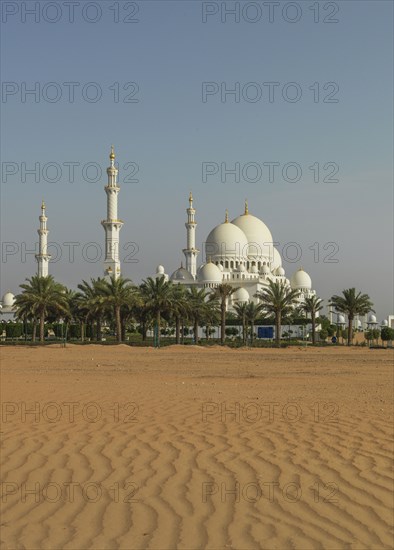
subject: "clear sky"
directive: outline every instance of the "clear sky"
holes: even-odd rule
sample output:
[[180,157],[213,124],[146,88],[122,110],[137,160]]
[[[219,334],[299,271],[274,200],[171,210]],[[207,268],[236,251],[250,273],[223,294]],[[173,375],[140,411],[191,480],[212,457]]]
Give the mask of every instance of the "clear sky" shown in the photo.
[[[325,299],[351,285],[371,295],[380,320],[392,312],[393,222],[392,152],[393,148],[393,5],[391,1],[299,2],[235,2],[165,1],[129,2],[2,2],[2,112],[1,141],[2,173],[1,190],[2,294],[8,289],[17,294],[19,283],[36,272],[34,254],[24,252],[35,248],[41,199],[46,199],[50,242],[56,242],[63,256],[49,267],[52,275],[74,289],[82,278],[102,276],[102,262],[86,261],[96,254],[93,243],[103,246],[104,232],[99,222],[106,216],[105,174],[110,146],[114,143],[120,170],[119,216],[124,220],[120,244],[137,243],[136,262],[122,263],[123,274],[137,283],[155,272],[156,265],[163,264],[170,274],[184,261],[186,208],[189,190],[194,191],[199,249],[213,227],[223,221],[226,207],[232,218],[243,212],[244,199],[248,197],[250,210],[268,225],[281,253],[298,260],[283,262],[288,276],[301,265],[311,275],[316,292]],[[240,173],[239,181],[226,172],[238,164]],[[219,173],[203,176],[203,163],[211,163],[208,169]],[[279,163],[270,182],[269,163]],[[73,262],[70,257],[71,242],[75,242]],[[102,170],[101,179],[96,177],[97,164]],[[122,259],[134,249],[121,250]],[[24,173],[36,167],[38,174]],[[37,95],[25,93],[35,87]],[[69,176],[74,162],[74,178]],[[234,88],[238,95],[226,93]]]

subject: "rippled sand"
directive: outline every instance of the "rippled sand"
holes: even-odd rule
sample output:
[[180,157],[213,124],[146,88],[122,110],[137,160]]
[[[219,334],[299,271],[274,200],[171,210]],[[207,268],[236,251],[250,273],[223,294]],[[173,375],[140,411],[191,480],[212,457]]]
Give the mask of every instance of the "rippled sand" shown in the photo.
[[232,549],[376,549],[393,547],[392,449],[393,397],[392,352],[387,350],[347,349],[230,350],[175,346],[159,350],[127,347],[69,346],[65,349],[54,345],[43,349],[2,348],[2,492],[1,549]]

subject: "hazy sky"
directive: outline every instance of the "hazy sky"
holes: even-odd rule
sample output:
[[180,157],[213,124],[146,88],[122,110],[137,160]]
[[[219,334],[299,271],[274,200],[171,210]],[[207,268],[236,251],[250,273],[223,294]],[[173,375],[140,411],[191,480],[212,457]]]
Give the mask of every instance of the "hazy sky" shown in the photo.
[[[121,232],[122,260],[138,245],[135,262],[122,263],[123,274],[137,282],[154,273],[159,263],[171,274],[184,260],[186,208],[189,190],[194,191],[199,249],[213,227],[223,221],[226,207],[232,218],[243,212],[244,198],[248,198],[250,212],[265,220],[281,253],[297,260],[283,262],[288,276],[301,265],[311,275],[316,292],[325,299],[351,285],[371,295],[379,320],[393,312],[392,281],[393,252],[392,108],[393,80],[393,5],[391,1],[301,2],[211,2],[189,1],[91,2],[2,2],[2,120],[1,135],[2,179],[2,272],[1,295],[8,289],[17,294],[19,283],[36,272],[34,252],[42,197],[47,202],[49,240],[57,244],[58,261],[50,265],[50,274],[74,289],[81,279],[102,275],[102,261],[93,261],[97,246],[103,247],[105,233],[99,222],[106,216],[105,174],[110,146],[114,143],[120,170],[119,216],[126,222]],[[236,168],[240,178],[227,172]],[[215,173],[204,177],[204,169]]]

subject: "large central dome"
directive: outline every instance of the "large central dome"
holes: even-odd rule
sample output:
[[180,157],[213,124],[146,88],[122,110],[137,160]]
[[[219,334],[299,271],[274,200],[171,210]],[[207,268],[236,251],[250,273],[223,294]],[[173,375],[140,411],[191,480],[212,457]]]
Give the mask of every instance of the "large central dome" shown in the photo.
[[227,257],[240,258],[246,255],[248,247],[248,241],[243,231],[235,225],[226,221],[213,229],[208,236],[205,244],[206,258],[213,257],[211,258]]
[[231,223],[235,225],[241,229],[245,235],[249,244],[247,255],[252,259],[258,257],[270,257],[272,260],[273,252],[273,239],[270,231],[266,225],[258,218],[248,213],[247,206],[244,214],[234,219]]

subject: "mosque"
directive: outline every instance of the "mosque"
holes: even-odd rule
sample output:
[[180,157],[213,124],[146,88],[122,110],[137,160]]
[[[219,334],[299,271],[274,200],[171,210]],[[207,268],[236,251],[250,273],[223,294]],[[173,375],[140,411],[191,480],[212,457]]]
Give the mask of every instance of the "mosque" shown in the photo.
[[256,293],[268,285],[270,280],[279,281],[290,288],[300,290],[299,302],[315,294],[310,276],[301,268],[294,272],[290,279],[286,278],[285,272],[279,252],[274,246],[271,232],[263,221],[250,213],[246,200],[244,211],[241,215],[230,221],[226,210],[225,220],[211,230],[204,243],[204,249],[206,261],[197,268],[197,260],[200,252],[196,247],[196,211],[193,205],[193,197],[190,192],[189,199],[189,205],[187,209],[186,234],[186,248],[182,250],[185,257],[185,268],[182,264],[170,277],[166,274],[163,266],[158,266],[156,276],[163,276],[176,284],[181,284],[190,287],[213,289],[219,285],[225,283],[238,288],[232,296],[228,306],[230,310],[237,303],[252,301],[257,303]]
[[[224,282],[238,288],[229,300],[228,309],[232,310],[236,303],[252,301],[258,303],[255,294],[268,286],[270,280],[282,282],[287,287],[299,290],[299,303],[316,294],[312,287],[311,277],[300,267],[288,279],[282,264],[281,256],[275,247],[272,235],[266,224],[250,212],[246,200],[243,213],[230,221],[226,210],[224,222],[219,224],[210,231],[204,243],[204,256],[208,260],[197,267],[200,251],[196,247],[196,211],[193,205],[193,196],[190,192],[186,224],[186,248],[182,250],[185,258],[185,266],[181,265],[169,276],[162,265],[158,266],[154,277],[161,277],[189,288],[194,286],[198,288],[213,289]],[[121,274],[121,266],[119,255],[120,231],[124,223],[118,217],[118,197],[120,190],[118,182],[118,170],[115,165],[115,154],[112,146],[110,156],[110,165],[107,169],[108,182],[104,189],[107,196],[107,218],[101,222],[105,233],[105,244],[104,275],[118,278]],[[48,253],[48,229],[45,203],[42,201],[39,230],[39,250],[36,256],[37,264],[37,275],[46,277],[49,271],[50,257]],[[14,295],[7,290],[0,305],[4,320],[12,319],[14,315]]]

